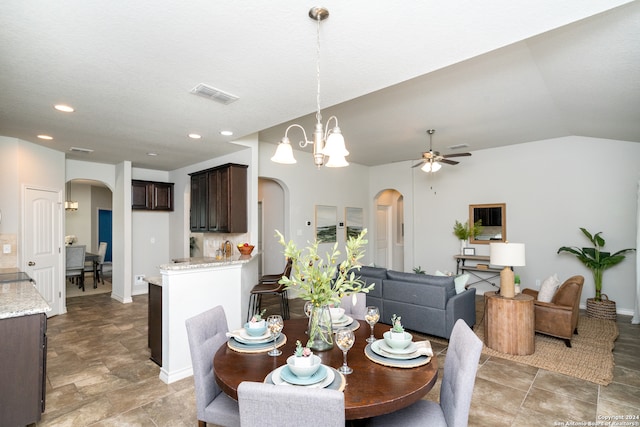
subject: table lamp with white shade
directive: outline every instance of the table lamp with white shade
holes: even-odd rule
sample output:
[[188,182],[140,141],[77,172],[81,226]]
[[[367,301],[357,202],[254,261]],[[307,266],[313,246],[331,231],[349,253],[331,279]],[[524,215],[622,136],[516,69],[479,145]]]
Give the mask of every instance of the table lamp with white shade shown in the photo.
[[518,266],[525,266],[525,245],[522,243],[512,243],[507,242],[503,243],[490,243],[490,264],[504,267],[500,274],[500,296],[507,298],[513,298],[515,295],[514,273],[511,267]]

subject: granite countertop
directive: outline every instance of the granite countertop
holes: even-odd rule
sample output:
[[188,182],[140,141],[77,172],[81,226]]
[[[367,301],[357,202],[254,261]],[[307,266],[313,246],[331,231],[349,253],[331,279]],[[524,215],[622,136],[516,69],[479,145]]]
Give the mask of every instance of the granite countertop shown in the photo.
[[246,263],[253,259],[257,254],[252,255],[236,255],[219,259],[211,257],[188,258],[174,259],[174,263],[160,265],[160,270],[169,270],[173,271],[180,270],[186,270],[202,268],[207,268],[240,264]]
[[144,280],[145,282],[158,286],[162,286],[162,277],[160,276],[153,276],[149,277],[145,277]]
[[21,282],[11,282],[0,284],[0,319],[3,319],[49,312],[51,308],[40,294],[32,282],[23,281]]

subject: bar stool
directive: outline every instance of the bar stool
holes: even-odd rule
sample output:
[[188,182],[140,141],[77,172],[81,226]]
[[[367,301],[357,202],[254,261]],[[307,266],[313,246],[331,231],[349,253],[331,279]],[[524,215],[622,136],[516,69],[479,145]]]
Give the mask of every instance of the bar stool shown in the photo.
[[287,290],[285,286],[277,282],[284,276],[289,277],[292,269],[292,260],[288,259],[284,270],[282,274],[265,275],[261,277],[258,284],[253,287],[250,293],[250,297],[247,315],[247,321],[249,321],[253,315],[253,314],[261,312],[262,295],[276,295],[280,297],[280,308],[283,319],[289,319],[289,308]]

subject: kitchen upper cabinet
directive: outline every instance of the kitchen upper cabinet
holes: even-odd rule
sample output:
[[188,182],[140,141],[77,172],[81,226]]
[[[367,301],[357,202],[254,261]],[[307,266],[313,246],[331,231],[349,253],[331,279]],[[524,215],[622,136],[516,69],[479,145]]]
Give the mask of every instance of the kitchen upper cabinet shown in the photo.
[[147,210],[173,211],[173,190],[174,184],[170,183],[138,180],[132,180],[132,209]]
[[191,231],[200,231],[234,233],[247,233],[247,165],[231,164],[226,164],[221,166],[191,174]]
[[190,193],[191,197],[190,214],[190,230],[196,232],[204,232],[208,230],[208,224],[207,220],[208,210],[208,185],[207,181],[208,177],[207,173],[191,174],[191,184]]

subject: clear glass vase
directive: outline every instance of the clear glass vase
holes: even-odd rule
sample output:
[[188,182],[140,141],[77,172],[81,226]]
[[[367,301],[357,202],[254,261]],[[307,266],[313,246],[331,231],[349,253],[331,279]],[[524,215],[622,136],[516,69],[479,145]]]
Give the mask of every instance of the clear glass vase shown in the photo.
[[330,312],[328,305],[324,305],[320,306],[314,306],[309,317],[309,328],[308,326],[309,338],[308,345],[312,350],[319,351],[324,351],[333,348],[334,343],[333,338],[332,324]]

